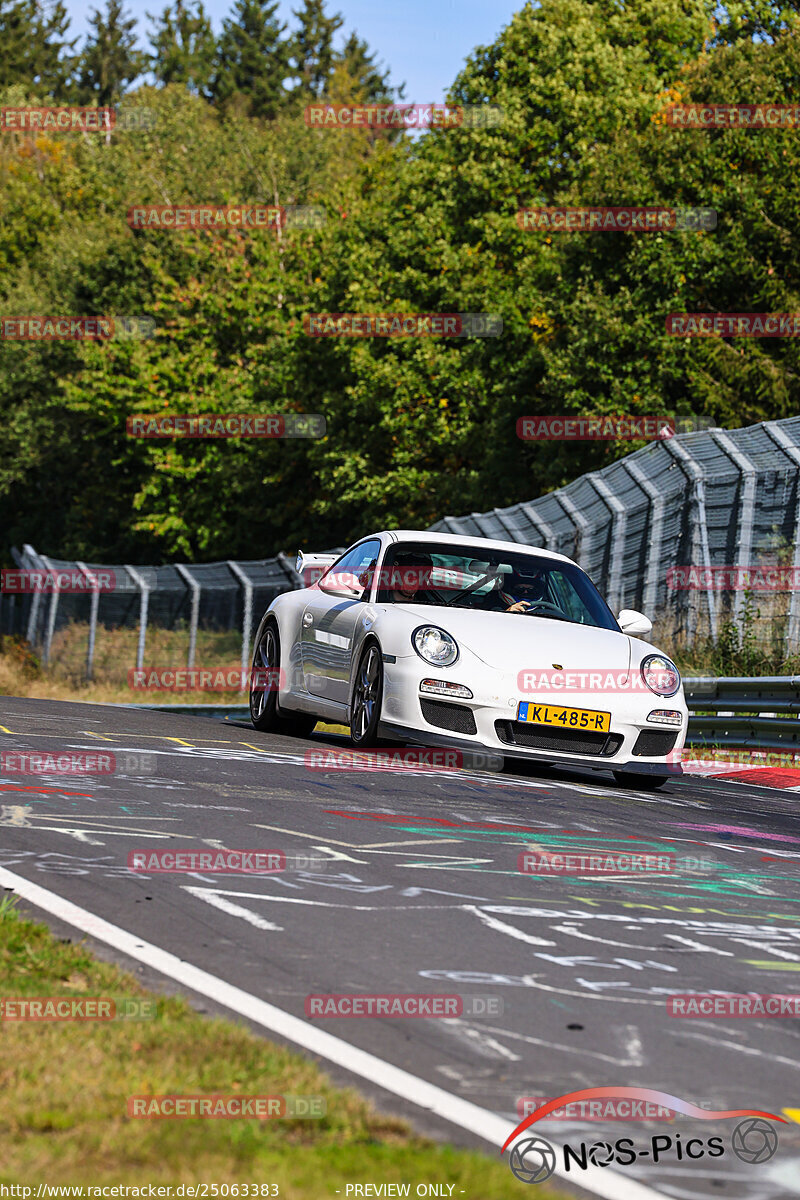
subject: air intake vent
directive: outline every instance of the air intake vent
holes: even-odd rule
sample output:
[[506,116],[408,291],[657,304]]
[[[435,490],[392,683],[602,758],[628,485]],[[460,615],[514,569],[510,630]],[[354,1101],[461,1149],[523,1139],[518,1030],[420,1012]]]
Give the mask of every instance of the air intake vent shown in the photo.
[[477,730],[473,711],[463,706],[441,701],[420,698],[420,702],[423,716],[428,723],[455,733],[468,734],[475,734]]
[[617,752],[623,741],[622,735],[572,730],[549,729],[543,730],[541,726],[535,728],[530,723],[499,720],[495,722],[495,729],[499,739],[507,745],[514,745],[526,748],[557,751],[579,755],[602,757],[611,757]]
[[673,748],[678,736],[678,732],[665,732],[645,730],[640,732],[632,751],[633,756],[660,756],[669,753]]

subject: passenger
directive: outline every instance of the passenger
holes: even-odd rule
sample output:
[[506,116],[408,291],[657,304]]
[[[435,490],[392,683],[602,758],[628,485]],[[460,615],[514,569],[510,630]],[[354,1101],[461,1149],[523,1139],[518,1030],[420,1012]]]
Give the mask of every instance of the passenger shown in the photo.
[[433,566],[431,557],[423,552],[408,552],[402,551],[396,556],[392,565],[388,570],[391,583],[397,585],[389,589],[389,595],[392,602],[399,603],[413,603],[428,604],[437,603],[437,599],[429,590],[420,586],[425,582],[429,582]]

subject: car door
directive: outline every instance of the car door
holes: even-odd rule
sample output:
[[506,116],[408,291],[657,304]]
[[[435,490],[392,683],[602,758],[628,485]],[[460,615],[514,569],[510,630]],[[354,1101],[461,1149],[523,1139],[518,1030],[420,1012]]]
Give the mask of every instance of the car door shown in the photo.
[[311,593],[301,618],[301,648],[305,688],[311,694],[346,704],[348,700],[350,675],[357,622],[364,613],[372,575],[381,547],[380,539],[370,539],[348,550],[330,569]]

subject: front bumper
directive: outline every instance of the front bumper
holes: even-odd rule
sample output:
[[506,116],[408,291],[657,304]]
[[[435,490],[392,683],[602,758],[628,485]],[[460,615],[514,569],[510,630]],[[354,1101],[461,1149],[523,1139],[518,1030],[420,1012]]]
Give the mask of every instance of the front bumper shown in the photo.
[[[380,733],[432,745],[445,745],[464,750],[484,749],[506,757],[641,774],[681,774],[680,753],[686,738],[688,714],[682,692],[666,699],[649,692],[580,692],[520,695],[515,674],[481,669],[478,684],[467,669],[426,667],[417,657],[403,657],[385,668],[384,699]],[[599,734],[516,722],[519,701],[611,713],[609,733]],[[473,699],[447,700],[443,697],[421,696],[418,688],[423,678],[441,678],[464,684],[473,692]],[[681,712],[681,727],[646,720],[651,711],[664,708]]]

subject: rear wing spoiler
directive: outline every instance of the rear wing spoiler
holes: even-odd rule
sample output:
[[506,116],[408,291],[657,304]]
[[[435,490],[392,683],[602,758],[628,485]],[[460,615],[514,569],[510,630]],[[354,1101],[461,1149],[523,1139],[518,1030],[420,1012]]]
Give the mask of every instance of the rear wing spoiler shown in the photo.
[[309,588],[320,579],[325,572],[341,556],[342,550],[328,552],[312,554],[298,551],[295,562],[295,570],[302,580],[302,585]]

